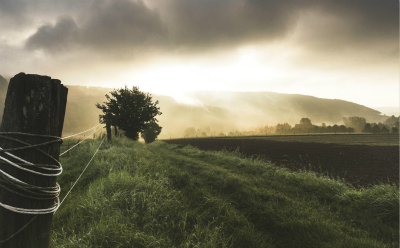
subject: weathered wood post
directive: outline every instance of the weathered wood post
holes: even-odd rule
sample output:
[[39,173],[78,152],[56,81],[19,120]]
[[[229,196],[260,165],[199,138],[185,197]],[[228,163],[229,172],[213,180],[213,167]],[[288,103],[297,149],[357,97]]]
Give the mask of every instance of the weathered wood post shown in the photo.
[[[54,140],[55,138],[35,136],[29,136],[18,134],[6,134],[6,132],[16,132],[40,135],[48,135],[61,137],[62,133],[67,99],[68,89],[62,85],[60,81],[46,76],[33,75],[21,73],[14,76],[10,81],[6,98],[3,118],[0,129],[1,135],[14,138],[30,144],[39,144]],[[14,247],[23,248],[27,247],[40,248],[50,247],[50,236],[53,213],[37,215],[18,213],[0,207],[0,248]],[[33,199],[16,194],[0,187],[0,202],[14,207],[30,209],[45,209],[55,205],[55,199],[47,199],[43,200]],[[43,187],[56,187],[56,176],[45,176],[22,170],[7,163],[0,163],[0,169],[12,176],[28,184]],[[34,164],[56,165],[56,161],[41,153],[37,149],[12,150],[12,154]],[[58,160],[60,152],[60,141],[37,148]],[[0,137],[0,147],[7,149],[26,146],[17,142]],[[47,174],[50,171],[34,167],[28,167],[32,170]],[[9,155],[0,153],[3,158]]]
[[115,138],[116,137],[118,137],[118,130],[116,125],[114,125]]
[[106,119],[106,124],[107,140],[109,142],[111,142],[111,123],[110,125],[111,120],[110,120],[109,116],[106,115],[105,117]]

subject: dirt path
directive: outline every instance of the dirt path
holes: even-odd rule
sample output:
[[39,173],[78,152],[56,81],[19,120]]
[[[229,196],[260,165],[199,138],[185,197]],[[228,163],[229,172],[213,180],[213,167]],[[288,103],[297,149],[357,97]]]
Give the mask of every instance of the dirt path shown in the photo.
[[231,150],[235,150],[239,147],[240,152],[249,157],[260,156],[267,160],[270,160],[277,165],[286,167],[293,171],[306,168],[318,172],[327,172],[330,176],[343,178],[348,182],[357,187],[365,187],[382,182],[399,184],[399,146],[377,146],[355,145],[328,144],[316,143],[292,142],[284,142],[261,139],[252,139],[248,138],[244,139],[213,139],[193,139],[165,140],[164,142],[172,144],[189,144],[204,150],[219,150],[224,149]]

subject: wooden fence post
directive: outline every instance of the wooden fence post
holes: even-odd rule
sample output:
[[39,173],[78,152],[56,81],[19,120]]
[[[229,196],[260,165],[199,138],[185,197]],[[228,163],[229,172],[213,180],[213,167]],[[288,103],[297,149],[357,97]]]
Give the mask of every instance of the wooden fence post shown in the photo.
[[118,130],[116,125],[114,125],[114,129],[115,137],[118,137]]
[[111,128],[110,119],[109,117],[108,119],[106,115],[106,125],[107,137],[108,142],[111,142]]
[[[12,78],[8,87],[2,123],[0,128],[0,132],[17,132],[61,137],[64,121],[68,90],[60,81],[46,76],[19,73]],[[19,247],[46,248],[50,247],[50,238],[53,213],[38,215],[15,213],[0,206],[0,248]],[[0,202],[15,207],[31,209],[41,209],[48,208],[54,205],[54,199],[44,200],[30,199],[10,192],[0,187]],[[22,170],[8,164],[0,163],[0,169],[14,177],[29,184],[44,187],[56,187],[56,177],[43,176]],[[53,160],[34,149],[25,149],[11,152],[13,154],[25,160],[35,164],[56,164]],[[53,140],[55,138],[22,135],[16,134],[3,134],[6,136],[18,139],[31,144],[38,144]],[[38,148],[58,160],[60,152],[60,142],[55,142]],[[24,146],[16,142],[0,138],[0,147],[7,149]],[[10,237],[32,220],[35,216],[37,217],[20,232],[6,242],[2,242]],[[30,169],[42,172],[47,172],[41,168]],[[0,153],[1,157],[6,155]]]

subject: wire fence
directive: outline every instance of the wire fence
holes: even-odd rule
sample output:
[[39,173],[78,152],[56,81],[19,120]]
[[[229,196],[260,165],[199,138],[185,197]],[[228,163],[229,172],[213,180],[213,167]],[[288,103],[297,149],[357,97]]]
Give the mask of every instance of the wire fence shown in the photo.
[[[78,146],[84,141],[93,136],[97,132],[103,128],[99,124],[89,129],[63,138],[46,135],[37,135],[24,133],[8,132],[0,132],[0,138],[13,141],[25,146],[7,149],[0,148],[0,163],[7,164],[16,168],[30,173],[48,177],[56,177],[62,174],[63,169],[61,163],[44,151],[39,147],[55,143],[60,143],[64,140],[87,132],[94,129],[97,129],[82,140],[59,155],[60,157]],[[21,214],[35,215],[30,221],[17,231],[6,239],[0,240],[0,244],[7,242],[23,230],[36,219],[38,215],[47,214],[54,214],[65,200],[95,157],[104,141],[105,137],[104,137],[97,149],[85,167],[68,192],[60,202],[59,196],[61,191],[61,187],[57,182],[55,187],[41,187],[27,183],[15,177],[0,169],[0,187],[4,189],[12,194],[16,194],[26,198],[37,200],[45,200],[54,199],[55,201],[52,207],[39,209],[29,209],[16,207],[0,202],[0,206],[10,211]],[[49,158],[55,163],[51,164],[35,164],[25,160],[11,153],[13,151],[24,150],[26,149],[33,149]],[[32,145],[14,137],[9,137],[9,135],[18,136],[30,136],[47,138],[51,138],[52,140],[38,144]],[[34,170],[32,168],[41,170],[47,172],[42,172]]]
[[[60,157],[62,156],[71,150],[78,146],[84,141],[95,134],[97,132],[103,128],[101,127],[97,129],[97,130],[86,137],[81,141],[76,144],[59,155]],[[70,136],[64,138],[64,139],[75,136],[77,134]],[[87,131],[91,130],[94,128],[90,128],[92,129],[86,130]],[[99,126],[98,124],[96,127]]]

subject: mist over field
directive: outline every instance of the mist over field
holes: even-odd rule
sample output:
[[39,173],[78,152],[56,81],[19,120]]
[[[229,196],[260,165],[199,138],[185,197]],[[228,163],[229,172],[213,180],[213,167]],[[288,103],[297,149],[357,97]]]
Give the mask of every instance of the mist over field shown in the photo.
[[0,0],[0,243],[1,247],[225,247],[306,248],[311,247],[386,248],[399,247],[399,132],[400,128],[399,19],[399,0],[57,0]]
[[[269,92],[240,92],[195,91],[186,93],[184,98],[173,99],[173,97],[153,94],[153,101],[158,100],[160,109],[163,114],[157,118],[161,127],[163,127],[159,139],[182,138],[186,129],[191,128],[203,131],[208,135],[217,135],[221,133],[251,131],[263,126],[275,126],[279,123],[288,123],[292,125],[299,123],[301,118],[309,118],[314,125],[324,123],[328,125],[343,124],[342,117],[360,116],[366,118],[367,122],[383,122],[387,117],[376,110],[354,103],[341,100],[324,99],[315,97],[295,94],[284,94]],[[78,86],[67,86],[69,90],[67,107],[63,133],[65,135],[78,132],[97,125],[101,111],[95,107],[95,103],[101,103],[106,100],[105,95],[114,89],[109,88]],[[2,116],[7,82],[4,78],[0,77],[0,116]]]

